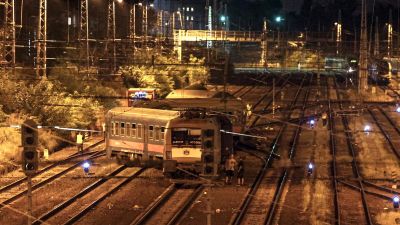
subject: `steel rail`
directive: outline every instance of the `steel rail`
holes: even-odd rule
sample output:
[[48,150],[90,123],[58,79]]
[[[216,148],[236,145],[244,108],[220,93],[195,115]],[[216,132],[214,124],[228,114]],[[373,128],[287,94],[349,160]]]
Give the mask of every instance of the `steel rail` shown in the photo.
[[[362,179],[359,170],[356,158],[356,156],[353,142],[354,138],[351,132],[348,121],[347,116],[342,115],[341,118],[345,129],[344,130],[346,137],[346,141],[349,149],[351,153],[353,159],[352,162],[353,173],[355,172],[356,179],[358,180],[358,185],[359,183],[363,207],[365,216],[368,224],[371,225],[373,224],[370,212],[368,206],[366,197],[365,190],[361,181]],[[339,91],[337,84],[335,79],[335,83],[337,95],[338,98],[341,99]],[[343,109],[343,104],[339,101],[339,106],[342,111]]]
[[[265,98],[271,94],[271,92],[268,92],[260,98],[252,107],[252,110],[256,108]],[[282,82],[280,90],[275,91],[275,94],[280,92],[283,88],[284,87],[285,87],[288,82],[290,78],[290,74],[286,79],[287,80],[282,81]],[[256,116],[256,117],[252,122],[249,127],[250,130],[256,123],[257,123],[260,118],[260,116]],[[273,103],[273,99],[271,99],[263,108],[262,110],[263,112]],[[303,83],[304,81],[304,76],[302,82]],[[289,117],[288,119],[290,119]]]
[[[286,184],[289,171],[289,168],[286,167],[280,178],[280,182],[278,182],[277,190],[274,195],[273,200],[270,206],[267,216],[264,221],[264,224],[268,225],[272,224],[275,217],[276,209],[277,205],[279,202],[284,188]],[[298,125],[295,132],[291,142],[291,147],[289,153],[289,159],[292,163],[294,159],[297,146],[301,131],[302,131],[302,121],[299,121]],[[304,117],[305,114],[306,106],[309,96],[311,88],[308,88],[305,95],[302,105],[302,112],[301,117]],[[311,84],[313,77],[311,77],[309,81],[309,84]]]
[[[377,116],[368,108],[369,109],[367,109],[370,114],[383,135],[388,143],[391,149],[398,159],[400,160],[400,154],[397,150],[394,144],[391,139],[390,135],[388,133],[383,127],[382,125],[378,120]],[[390,120],[389,122],[392,126],[395,124],[390,123]]]
[[[281,127],[273,144],[271,148],[271,151],[266,160],[262,168],[257,175],[254,182],[253,183],[245,198],[240,206],[239,210],[235,214],[233,217],[233,221],[230,222],[230,224],[239,225],[242,221],[245,216],[246,212],[256,193],[260,184],[264,177],[268,168],[272,162],[274,155],[276,154],[278,143],[283,133],[287,126],[288,125],[284,123]],[[292,108],[293,108],[297,101],[300,92],[304,83],[305,77],[304,75],[301,84],[296,93],[295,98],[291,104]],[[287,116],[288,120],[292,114],[290,112]]]
[[[74,159],[78,158],[82,156],[95,154],[98,152],[85,152],[81,154],[79,153],[75,153],[62,160],[52,164],[42,169],[35,173],[36,174],[32,177],[35,177],[55,167],[65,163],[73,159]],[[4,186],[1,188],[0,189],[0,193],[4,192],[8,190],[21,184],[27,180],[27,176],[16,181]],[[105,140],[101,140],[89,146],[87,146],[84,150],[84,151],[88,151],[88,150],[97,146],[101,144]]]
[[78,213],[72,217],[66,222],[65,221],[64,225],[69,225],[73,224],[83,217],[85,215],[97,205],[104,200],[130,182],[141,174],[146,170],[146,168],[142,168],[127,178],[122,182],[112,188],[98,198],[94,201],[92,202],[86,207]]
[[[40,182],[32,186],[32,191],[33,191],[49,183],[54,180],[71,171],[82,164],[83,161],[76,163],[75,164],[60,172],[56,174],[55,174],[48,178],[43,180]],[[7,205],[8,204],[23,196],[27,193],[27,190],[24,190],[10,198],[0,203],[0,209]],[[106,151],[101,151],[90,157],[89,160],[92,159],[100,157],[106,155],[105,152]]]
[[41,224],[52,217],[65,208],[77,200],[77,199],[82,197],[101,185],[102,184],[106,182],[110,176],[114,176],[121,172],[127,168],[126,166],[120,166],[108,175],[107,176],[100,179],[91,184],[78,193],[65,201],[59,204],[58,205],[35,220],[32,224],[35,225]]
[[332,157],[332,163],[331,161],[332,169],[332,183],[334,191],[334,197],[335,217],[335,223],[336,225],[340,225],[341,224],[340,211],[339,199],[338,194],[337,173],[336,157],[336,153],[335,124],[333,116],[333,111],[331,103],[330,92],[328,80],[328,78],[326,79],[327,83],[326,88],[328,100],[329,119],[328,123],[329,123],[330,136],[330,140],[329,140]]
[[171,184],[161,195],[156,198],[156,200],[149,205],[142,214],[135,218],[135,220],[131,222],[131,225],[137,225],[142,224],[149,219],[152,214],[163,204],[164,204],[166,200],[168,200],[171,195],[177,191],[176,186],[175,184]]

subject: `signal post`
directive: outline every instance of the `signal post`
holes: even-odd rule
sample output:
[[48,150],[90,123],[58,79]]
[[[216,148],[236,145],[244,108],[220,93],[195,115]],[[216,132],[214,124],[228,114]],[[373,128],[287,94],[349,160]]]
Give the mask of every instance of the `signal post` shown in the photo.
[[39,159],[37,150],[38,142],[38,136],[37,125],[35,121],[29,119],[24,121],[24,122],[21,126],[21,143],[23,148],[22,153],[22,169],[27,177],[27,182],[28,189],[27,194],[28,204],[28,225],[32,225],[32,178],[36,173],[38,169]]

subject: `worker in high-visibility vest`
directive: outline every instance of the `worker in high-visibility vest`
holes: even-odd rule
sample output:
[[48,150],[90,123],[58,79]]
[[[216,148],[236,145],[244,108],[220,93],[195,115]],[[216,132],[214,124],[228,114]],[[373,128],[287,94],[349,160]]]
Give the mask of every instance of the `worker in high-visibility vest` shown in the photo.
[[77,137],[76,142],[78,147],[78,151],[82,153],[83,151],[83,136],[80,132],[78,133],[76,139]]

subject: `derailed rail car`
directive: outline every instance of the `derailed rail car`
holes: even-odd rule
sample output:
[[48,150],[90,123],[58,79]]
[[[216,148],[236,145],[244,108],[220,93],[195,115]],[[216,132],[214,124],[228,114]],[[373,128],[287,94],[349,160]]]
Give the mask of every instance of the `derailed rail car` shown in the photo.
[[223,116],[219,115],[211,115],[201,112],[182,112],[170,110],[151,109],[147,108],[117,107],[108,112],[106,118],[107,123],[106,130],[106,144],[107,156],[110,158],[116,158],[119,162],[135,166],[145,166],[162,165],[164,173],[169,176],[180,176],[183,174],[194,174],[202,176],[216,176],[220,173],[222,165],[232,149],[233,145],[233,139],[231,135],[222,131],[232,131],[232,126],[230,121]]

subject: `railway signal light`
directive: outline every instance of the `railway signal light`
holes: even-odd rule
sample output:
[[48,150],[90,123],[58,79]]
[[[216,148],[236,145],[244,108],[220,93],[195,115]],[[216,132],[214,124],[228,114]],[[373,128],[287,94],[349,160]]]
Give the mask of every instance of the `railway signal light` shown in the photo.
[[400,199],[399,196],[394,196],[393,199],[393,204],[394,208],[399,208],[399,203]]
[[371,127],[369,125],[365,125],[364,130],[364,132],[369,133],[371,131]]
[[314,164],[310,163],[308,165],[308,175],[311,175],[313,171],[314,166],[312,165]]
[[87,175],[89,172],[90,166],[91,166],[89,162],[88,161],[84,161],[82,165],[84,171]]
[[33,174],[37,171],[39,162],[38,151],[37,153],[38,137],[37,124],[33,120],[29,119],[25,121],[24,122],[21,127],[21,143],[23,148],[22,155],[22,169],[26,175],[31,175]]
[[396,109],[396,112],[400,113],[400,107],[399,105]]

